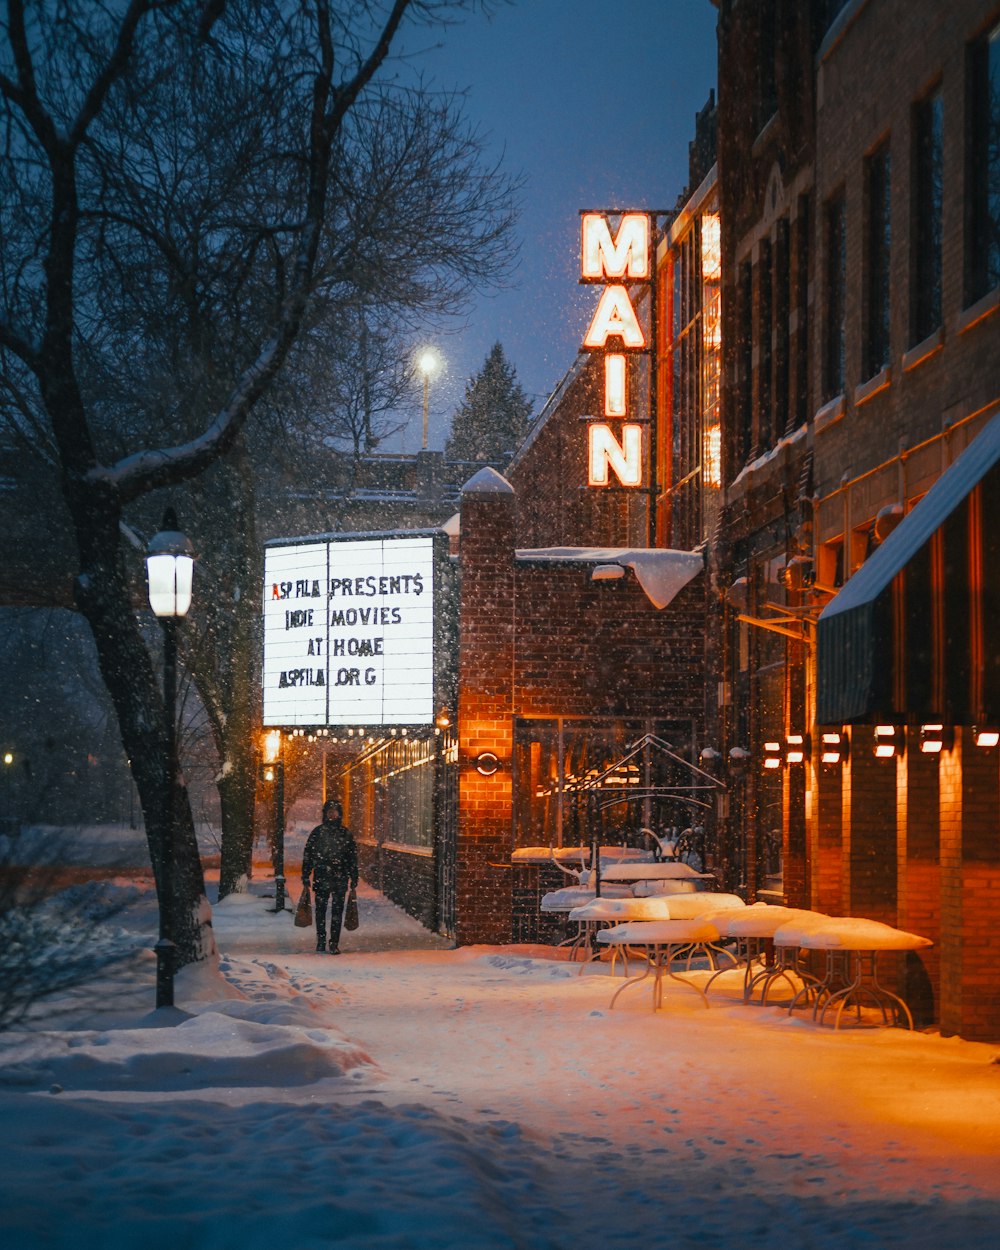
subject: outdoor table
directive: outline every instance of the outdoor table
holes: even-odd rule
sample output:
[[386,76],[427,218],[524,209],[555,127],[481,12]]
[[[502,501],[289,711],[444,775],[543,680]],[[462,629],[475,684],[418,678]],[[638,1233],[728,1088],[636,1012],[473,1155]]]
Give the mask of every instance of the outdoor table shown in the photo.
[[[600,956],[601,952],[596,946],[596,935],[603,927],[624,922],[664,920],[670,918],[667,899],[663,897],[645,898],[622,898],[597,897],[573,909],[569,914],[569,920],[578,924],[578,933],[571,951],[571,958],[575,960],[578,950],[585,949],[588,953],[587,960],[580,970],[581,975],[587,962]],[[611,972],[613,976],[619,952],[623,958],[627,976],[628,966],[628,953],[626,948],[615,945],[611,949]]]
[[[540,900],[540,911],[545,914],[562,914],[566,919],[574,909],[596,898],[594,889],[580,885],[564,887],[545,893]],[[559,947],[569,946],[573,948],[578,936],[567,934],[559,944]],[[619,897],[631,897],[631,892],[628,886],[611,887]]]
[[661,880],[700,879],[711,879],[715,874],[698,872],[689,865],[681,862],[668,861],[647,863],[641,862],[625,862],[614,864],[601,871],[601,882],[641,882]]
[[[723,936],[733,938],[737,944],[738,958],[744,965],[743,1001],[748,1003],[759,989],[761,1005],[765,1005],[772,985],[779,980],[784,980],[795,996],[799,988],[793,980],[794,968],[776,954],[774,935],[778,928],[795,920],[810,917],[826,919],[821,914],[780,905],[758,903],[740,910],[734,909],[728,913],[715,913],[712,918]],[[706,992],[716,978],[723,970],[718,970],[705,986]]]
[[612,997],[609,1007],[613,1008],[619,996],[627,989],[653,976],[652,995],[654,1013],[662,1004],[664,976],[674,979],[698,994],[707,1009],[709,1002],[701,987],[674,971],[673,964],[683,956],[690,960],[689,952],[693,946],[718,943],[719,931],[714,924],[701,919],[628,922],[597,932],[597,942],[611,946],[642,948],[646,953],[648,963],[643,973],[626,981]]
[[914,950],[932,945],[931,940],[876,921],[853,917],[832,917],[796,933],[797,921],[776,931],[784,938],[794,937],[801,948],[824,951],[826,962],[826,974],[820,983],[813,1009],[813,1017],[823,1024],[828,1010],[835,1007],[834,1029],[839,1028],[845,1007],[853,1006],[860,1022],[862,1006],[866,1003],[879,1009],[884,1024],[900,1025],[904,1020],[908,1029],[913,1030],[912,1014],[906,1002],[879,982],[877,960],[880,952]]

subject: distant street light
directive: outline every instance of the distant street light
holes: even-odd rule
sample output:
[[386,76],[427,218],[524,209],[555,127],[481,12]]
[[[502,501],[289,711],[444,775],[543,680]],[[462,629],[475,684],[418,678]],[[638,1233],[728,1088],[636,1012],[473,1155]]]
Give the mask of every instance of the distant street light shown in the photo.
[[417,360],[417,367],[423,378],[423,410],[422,433],[422,449],[427,451],[428,441],[429,385],[430,377],[439,370],[441,361],[437,351],[431,347],[421,350]]
[[174,1006],[173,984],[175,968],[174,915],[174,842],[177,775],[176,706],[176,632],[178,621],[186,615],[191,605],[194,557],[191,542],[178,529],[174,508],[166,508],[161,531],[150,540],[147,553],[148,598],[153,612],[160,619],[164,640],[164,695],[166,727],[164,825],[161,871],[160,924],[156,952],[156,1007]]

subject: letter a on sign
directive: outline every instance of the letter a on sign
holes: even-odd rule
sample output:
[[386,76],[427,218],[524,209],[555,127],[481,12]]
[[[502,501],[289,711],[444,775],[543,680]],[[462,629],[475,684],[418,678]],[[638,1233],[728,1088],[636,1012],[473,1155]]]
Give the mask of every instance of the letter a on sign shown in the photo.
[[596,422],[589,425],[588,481],[590,486],[608,486],[610,482],[610,471],[613,469],[621,485],[632,487],[642,485],[642,426],[635,424],[625,424],[621,426],[622,444],[618,443],[614,433],[607,424]]
[[609,336],[620,336],[625,348],[644,348],[645,338],[626,288],[620,285],[611,285],[604,289],[593,319],[584,339],[584,347],[591,349],[605,348]]

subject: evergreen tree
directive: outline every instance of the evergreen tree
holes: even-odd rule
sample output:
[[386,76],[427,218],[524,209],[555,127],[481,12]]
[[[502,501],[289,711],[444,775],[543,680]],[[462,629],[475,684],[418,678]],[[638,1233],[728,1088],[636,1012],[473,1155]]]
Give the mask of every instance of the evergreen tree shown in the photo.
[[462,403],[453,416],[450,435],[446,445],[446,454],[449,460],[503,463],[509,461],[526,433],[532,405],[517,379],[515,367],[507,360],[501,344],[497,341],[488,353],[483,368],[468,381]]

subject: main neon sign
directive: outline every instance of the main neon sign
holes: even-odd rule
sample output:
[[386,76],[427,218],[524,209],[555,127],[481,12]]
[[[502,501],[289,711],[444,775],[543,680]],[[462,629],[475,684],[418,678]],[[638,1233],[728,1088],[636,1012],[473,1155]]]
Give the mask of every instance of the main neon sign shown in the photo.
[[641,487],[643,483],[644,452],[643,425],[630,418],[626,353],[647,350],[647,340],[626,283],[651,282],[650,217],[644,213],[618,213],[618,227],[613,235],[608,213],[583,212],[581,282],[606,282],[582,345],[590,351],[603,353],[603,420],[595,419],[588,423],[588,485],[598,487],[612,485],[612,474],[623,487]]

